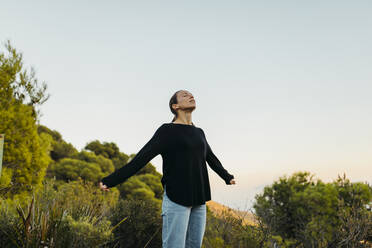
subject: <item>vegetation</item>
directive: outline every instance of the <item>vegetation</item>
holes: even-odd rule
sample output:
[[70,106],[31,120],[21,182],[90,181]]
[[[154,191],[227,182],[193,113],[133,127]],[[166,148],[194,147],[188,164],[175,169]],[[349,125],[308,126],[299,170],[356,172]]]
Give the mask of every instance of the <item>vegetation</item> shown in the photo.
[[[22,56],[8,41],[0,52],[0,133],[5,133],[3,169],[0,179],[0,247],[161,247],[161,208],[163,189],[160,180],[162,176],[151,163],[142,168],[137,174],[108,192],[101,191],[98,187],[98,182],[102,177],[127,164],[135,155],[122,153],[115,143],[92,140],[80,151],[63,139],[60,133],[39,123],[40,112],[38,108],[49,98],[46,84],[38,82],[33,69],[25,69]],[[370,185],[361,182],[351,183],[345,175],[330,183],[324,183],[309,172],[298,172],[288,177],[283,177],[264,188],[263,192],[256,195],[254,209],[250,210],[256,217],[256,225],[246,224],[242,218],[228,211],[218,214],[207,208],[207,224],[203,242],[203,248],[230,247],[361,247],[367,247],[367,241],[372,242],[372,217],[370,209],[372,190]]]
[[289,177],[282,177],[272,185],[265,187],[263,193],[256,195],[256,201],[254,207],[257,215],[265,227],[266,238],[269,238],[269,234],[275,236],[276,242],[284,247],[366,247],[364,242],[371,241],[372,215],[370,210],[372,195],[372,187],[366,183],[352,183],[345,177],[340,177],[332,183],[325,183],[320,180],[314,180],[312,175],[308,172],[298,172]]
[[5,45],[6,52],[0,52],[0,133],[5,133],[6,138],[4,144],[3,167],[2,175],[0,179],[0,187],[8,197],[12,197],[16,195],[22,197],[30,193],[32,189],[40,187],[50,160],[48,153],[48,141],[37,133],[37,123],[39,115],[37,107],[48,99],[49,95],[46,92],[47,87],[44,82],[41,86],[37,80],[33,69],[29,70],[24,68],[21,54],[16,51],[8,41]]

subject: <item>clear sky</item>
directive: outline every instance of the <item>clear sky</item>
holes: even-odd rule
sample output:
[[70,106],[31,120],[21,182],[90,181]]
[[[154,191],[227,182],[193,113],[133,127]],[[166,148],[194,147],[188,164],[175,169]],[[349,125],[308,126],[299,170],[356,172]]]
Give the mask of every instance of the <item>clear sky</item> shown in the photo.
[[[209,144],[226,169],[236,177],[237,185],[227,185],[209,168],[213,200],[243,210],[251,206],[255,194],[281,176],[290,175],[296,171],[309,171],[324,181],[330,182],[344,173],[352,181],[372,182],[372,1],[327,0],[301,1],[120,1],[0,1],[0,40],[3,44],[8,39],[22,52],[27,66],[33,65],[39,78],[48,84],[51,97],[42,107],[41,123],[60,132],[66,140],[81,150],[88,142],[95,139],[117,143],[121,150],[128,154],[137,153],[152,136],[157,127],[173,118],[168,106],[169,99],[176,90],[186,89],[194,95],[197,105],[192,121],[205,131]],[[151,161],[162,172],[161,155]]]

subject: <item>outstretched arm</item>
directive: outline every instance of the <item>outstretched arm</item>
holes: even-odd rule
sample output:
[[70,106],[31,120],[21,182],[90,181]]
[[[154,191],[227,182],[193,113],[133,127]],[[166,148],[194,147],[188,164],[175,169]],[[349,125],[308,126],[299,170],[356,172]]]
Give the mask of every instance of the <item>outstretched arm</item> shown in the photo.
[[133,158],[132,160],[122,167],[111,174],[103,178],[101,182],[109,188],[113,187],[123,182],[140,170],[142,168],[156,156],[161,153],[164,146],[162,131],[163,125],[157,129],[155,133],[152,137]]
[[234,176],[233,175],[229,174],[225,168],[224,168],[219,160],[213,152],[210,146],[207,141],[203,130],[204,137],[206,141],[207,149],[206,160],[209,166],[224,180],[227,185],[231,184],[230,180],[234,178]]

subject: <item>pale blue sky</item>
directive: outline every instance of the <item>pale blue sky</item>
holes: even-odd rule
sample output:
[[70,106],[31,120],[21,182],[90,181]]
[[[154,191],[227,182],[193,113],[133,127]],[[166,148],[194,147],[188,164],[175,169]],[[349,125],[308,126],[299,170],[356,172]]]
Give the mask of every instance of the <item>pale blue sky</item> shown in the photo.
[[[328,182],[345,172],[352,181],[372,182],[372,1],[226,1],[62,1],[54,3],[47,1],[1,1],[0,18],[0,41],[11,40],[13,45],[23,52],[26,63],[35,67],[38,79],[47,81],[52,98],[42,106],[42,123],[61,132],[65,139],[80,149],[93,139],[114,142],[126,153],[136,153],[150,138],[158,126],[173,119],[168,106],[169,99],[176,90],[186,89],[193,93],[197,107],[193,114],[193,122],[204,130],[211,147],[224,166],[236,179],[237,185],[225,185],[215,172],[209,169],[213,200],[242,210],[250,207],[255,194],[280,177],[303,169],[314,173],[316,177]],[[161,155],[151,160],[161,173]]]

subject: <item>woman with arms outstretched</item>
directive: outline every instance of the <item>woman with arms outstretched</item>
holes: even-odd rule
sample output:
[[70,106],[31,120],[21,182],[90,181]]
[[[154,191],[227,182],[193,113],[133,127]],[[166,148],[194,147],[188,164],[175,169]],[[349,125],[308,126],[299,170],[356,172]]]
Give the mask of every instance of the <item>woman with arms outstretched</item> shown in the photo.
[[169,104],[171,112],[175,115],[173,119],[170,123],[164,123],[157,129],[152,137],[128,164],[117,170],[108,176],[103,178],[100,183],[100,188],[106,191],[110,188],[122,183],[141,169],[157,155],[161,154],[163,162],[163,175],[161,181],[164,190],[162,204],[162,248],[199,248],[201,247],[206,225],[206,201],[211,200],[211,193],[207,167],[206,163],[224,180],[227,185],[235,184],[234,176],[227,172],[213,152],[207,141],[203,129],[195,126],[192,121],[192,112],[196,107],[195,99],[191,93],[186,90],[178,90],[171,98]]

